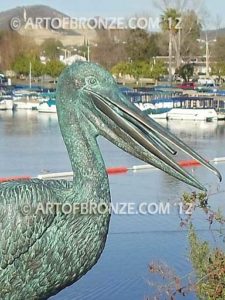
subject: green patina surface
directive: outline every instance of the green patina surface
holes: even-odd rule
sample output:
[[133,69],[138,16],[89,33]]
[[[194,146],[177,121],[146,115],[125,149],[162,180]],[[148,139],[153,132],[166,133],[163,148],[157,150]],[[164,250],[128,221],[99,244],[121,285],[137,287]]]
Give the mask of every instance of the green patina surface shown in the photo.
[[[96,264],[104,248],[109,226],[110,216],[109,212],[102,214],[66,214],[57,210],[50,213],[45,213],[35,210],[40,203],[44,205],[51,203],[69,204],[90,202],[110,204],[110,196],[109,185],[104,163],[96,139],[100,134],[124,150],[138,158],[191,185],[201,189],[205,189],[196,179],[180,167],[176,163],[168,154],[176,154],[168,143],[175,145],[199,161],[221,178],[217,170],[187,146],[151,119],[141,112],[120,93],[116,83],[111,75],[98,65],[86,62],[77,62],[65,70],[58,80],[57,96],[56,102],[60,129],[67,149],[74,175],[73,182],[68,182],[63,180],[47,181],[35,179],[27,181],[1,183],[0,188],[0,298],[5,300],[46,299],[76,281]],[[26,204],[31,208],[30,213],[24,214],[23,208]]]

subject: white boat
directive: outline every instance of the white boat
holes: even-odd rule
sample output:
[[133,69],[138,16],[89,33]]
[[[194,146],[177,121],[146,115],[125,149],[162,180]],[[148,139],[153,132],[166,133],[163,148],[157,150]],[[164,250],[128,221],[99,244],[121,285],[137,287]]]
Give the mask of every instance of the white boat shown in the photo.
[[[217,111],[216,113],[215,109],[198,109],[190,108],[192,109],[173,108],[175,109],[171,109],[169,112],[165,113],[167,121],[168,120],[183,120],[202,121],[216,121],[218,118]],[[151,115],[154,119],[161,118],[161,116],[159,115]]]
[[34,93],[34,91],[27,89],[16,89],[18,90],[13,90],[13,95],[15,99],[24,98],[26,96],[33,95]]
[[58,112],[56,110],[56,101],[53,99],[48,99],[50,100],[44,101],[43,102],[39,104],[38,108],[38,112],[45,113],[54,113]]
[[37,110],[39,103],[39,101],[37,100],[21,99],[19,100],[14,100],[14,108],[17,109],[36,110]]
[[0,101],[0,110],[12,110],[13,108],[13,100],[9,99],[3,99],[1,100]]
[[154,99],[149,103],[144,104],[140,103],[136,104],[138,108],[145,112],[153,119],[179,120],[205,121],[214,121],[218,120],[218,116],[216,111],[213,107],[213,98],[195,97],[173,97],[175,98],[161,99]]
[[14,107],[15,109],[32,110],[37,110],[38,106],[40,102],[39,99],[39,94],[33,91],[27,90],[15,90],[17,91],[13,91],[13,95]]
[[154,109],[154,105],[150,103],[144,103],[138,102],[140,103],[134,103],[140,110],[144,111],[150,109]]

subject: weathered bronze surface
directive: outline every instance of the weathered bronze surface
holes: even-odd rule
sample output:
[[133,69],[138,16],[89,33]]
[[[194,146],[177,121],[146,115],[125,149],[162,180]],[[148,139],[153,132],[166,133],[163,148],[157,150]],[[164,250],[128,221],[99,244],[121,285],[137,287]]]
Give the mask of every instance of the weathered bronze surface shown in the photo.
[[[91,202],[109,205],[110,201],[110,193],[108,179],[103,160],[96,139],[100,134],[124,150],[138,158],[159,168],[165,172],[199,189],[205,189],[197,180],[176,164],[169,155],[175,154],[172,145],[185,151],[215,173],[222,179],[217,170],[186,145],[179,140],[137,109],[119,90],[116,83],[110,74],[98,65],[86,62],[77,62],[65,70],[59,79],[57,90],[57,109],[60,128],[70,159],[74,175],[73,183],[62,180],[48,181],[35,179],[27,181],[14,181],[0,184],[0,199],[1,203],[0,218],[0,298],[5,300],[46,299],[76,281],[96,264],[104,248],[109,226],[110,216],[109,212],[102,214],[97,213],[81,214],[79,210],[74,213],[67,214],[57,209],[50,212],[36,210],[40,203],[45,207],[50,204],[69,204]],[[26,206],[26,214],[23,213]]]

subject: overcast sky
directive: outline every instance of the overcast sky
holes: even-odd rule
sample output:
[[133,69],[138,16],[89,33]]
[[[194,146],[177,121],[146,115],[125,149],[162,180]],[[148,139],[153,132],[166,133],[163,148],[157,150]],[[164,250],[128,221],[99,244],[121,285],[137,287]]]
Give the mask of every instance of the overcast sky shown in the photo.
[[[73,17],[92,17],[96,16],[109,17],[127,17],[135,15],[143,15],[143,14],[155,17],[159,15],[160,11],[157,7],[156,3],[162,2],[162,0],[88,0],[53,0],[55,1],[47,0],[8,0],[6,1],[1,1],[0,7],[0,11],[6,10],[12,8],[19,6],[27,5],[42,4],[50,6]],[[225,27],[225,0],[175,0],[172,2],[177,2],[181,3],[186,2],[188,6],[194,7],[195,11],[200,13],[200,15],[204,15],[208,27]]]

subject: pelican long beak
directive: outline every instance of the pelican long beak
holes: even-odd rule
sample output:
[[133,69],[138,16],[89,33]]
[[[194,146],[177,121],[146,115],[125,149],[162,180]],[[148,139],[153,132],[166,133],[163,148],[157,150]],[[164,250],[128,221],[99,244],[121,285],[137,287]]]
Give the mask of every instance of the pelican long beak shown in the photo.
[[117,91],[114,95],[106,96],[92,90],[86,90],[91,97],[95,105],[107,118],[106,122],[108,130],[106,130],[104,125],[100,130],[101,134],[122,149],[136,157],[156,167],[178,179],[201,190],[206,191],[206,188],[196,179],[179,166],[168,154],[176,155],[176,151],[171,147],[174,145],[192,157],[218,176],[219,180],[222,181],[222,176],[215,167],[210,164],[203,158],[184,143],[152,119],[144,114],[121,93]]

